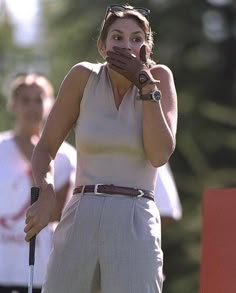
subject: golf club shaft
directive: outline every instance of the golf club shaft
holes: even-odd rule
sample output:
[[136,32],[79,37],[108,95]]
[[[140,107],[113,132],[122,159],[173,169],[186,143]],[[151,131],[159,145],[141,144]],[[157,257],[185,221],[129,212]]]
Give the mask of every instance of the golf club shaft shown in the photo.
[[28,289],[28,293],[32,293],[33,289],[33,281],[34,267],[35,266],[31,265],[29,267],[29,282]]
[[[29,269],[30,267],[29,276],[29,280],[28,293],[32,293],[33,285],[33,277],[35,258],[35,247],[36,235],[30,239],[29,246]],[[32,187],[31,190],[31,205],[35,202],[37,201],[39,194],[39,188],[37,187]]]

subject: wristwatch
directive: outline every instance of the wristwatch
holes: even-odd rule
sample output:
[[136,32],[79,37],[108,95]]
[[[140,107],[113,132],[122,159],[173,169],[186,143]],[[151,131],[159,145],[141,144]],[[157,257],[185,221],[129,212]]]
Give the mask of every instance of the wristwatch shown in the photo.
[[141,96],[136,97],[137,100],[148,101],[158,102],[161,98],[162,97],[161,92],[159,89],[156,89],[154,90],[149,93],[140,95]]

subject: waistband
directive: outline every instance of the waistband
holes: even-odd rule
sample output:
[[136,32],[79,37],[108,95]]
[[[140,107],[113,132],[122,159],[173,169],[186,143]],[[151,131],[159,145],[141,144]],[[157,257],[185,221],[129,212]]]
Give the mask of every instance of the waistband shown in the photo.
[[102,194],[110,194],[115,195],[117,194],[140,198],[141,197],[147,198],[153,200],[154,200],[154,193],[155,192],[146,190],[120,186],[110,185],[97,184],[95,185],[82,185],[77,187],[73,190],[73,194],[84,192],[82,193],[93,193],[97,195]]

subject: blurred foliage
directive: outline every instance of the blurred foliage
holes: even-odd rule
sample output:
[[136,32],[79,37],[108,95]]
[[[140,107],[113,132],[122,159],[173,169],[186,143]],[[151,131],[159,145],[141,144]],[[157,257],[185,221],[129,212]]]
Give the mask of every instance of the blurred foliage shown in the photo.
[[[236,142],[236,43],[236,1],[217,0],[191,0],[149,0],[145,1],[130,1],[130,5],[147,7],[151,9],[151,21],[155,36],[156,43],[153,53],[153,59],[170,67],[174,74],[178,95],[179,117],[176,150],[170,160],[183,206],[183,219],[163,232],[163,247],[165,254],[165,272],[167,277],[164,286],[164,293],[198,292],[201,238],[201,224],[202,194],[205,187],[230,187],[235,186]],[[100,24],[104,16],[106,7],[112,2],[101,0],[97,1],[67,0],[42,0],[45,19],[45,37],[43,49],[46,53],[49,63],[49,75],[57,90],[66,73],[74,64],[84,60],[97,62],[102,61],[96,49],[96,41]],[[4,46],[0,41],[0,60],[2,63],[2,56],[12,48],[8,40],[10,33],[7,22],[0,25],[0,37],[4,39]],[[1,130],[8,125],[7,115],[2,110],[3,101],[1,96]],[[118,4],[123,4],[123,1],[114,1]],[[3,32],[7,29],[8,33]]]
[[[8,52],[13,50],[14,44],[13,46],[12,33],[12,26],[6,14],[5,15],[3,4],[0,3],[0,78],[0,85],[1,89],[3,89],[3,84],[4,80],[3,79],[4,75],[7,70],[8,64],[6,64],[6,56]],[[3,130],[7,128],[10,123],[10,117],[8,117],[8,115],[5,110],[6,108],[6,101],[4,98],[3,90],[1,90],[0,91],[0,130]]]

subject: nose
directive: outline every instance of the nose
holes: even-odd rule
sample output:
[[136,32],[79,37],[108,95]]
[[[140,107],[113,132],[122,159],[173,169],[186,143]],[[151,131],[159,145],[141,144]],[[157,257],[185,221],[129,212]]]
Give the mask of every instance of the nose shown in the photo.
[[27,111],[33,113],[31,114],[38,115],[42,110],[42,106],[41,104],[36,101],[38,100],[32,99],[28,104]]
[[127,50],[130,51],[131,51],[131,47],[130,42],[129,40],[124,40],[122,46],[122,48]]
[[32,110],[37,110],[38,109],[38,105],[37,101],[33,100],[31,100],[29,104],[29,108]]

